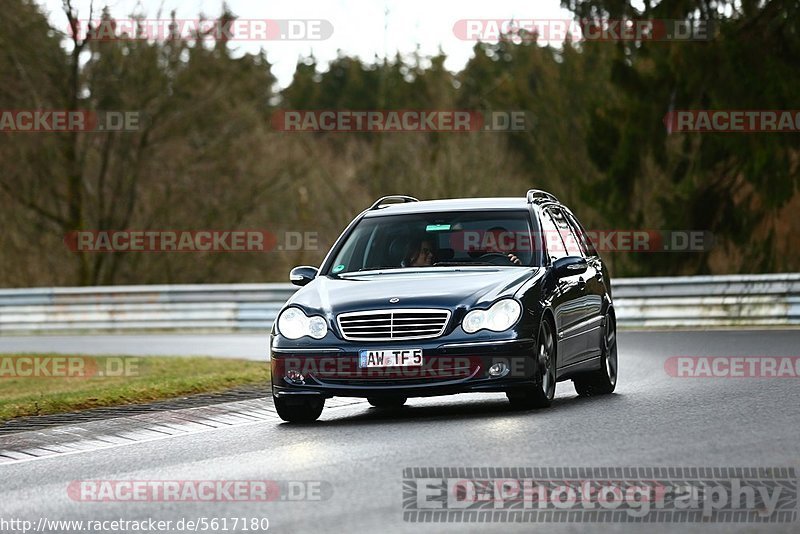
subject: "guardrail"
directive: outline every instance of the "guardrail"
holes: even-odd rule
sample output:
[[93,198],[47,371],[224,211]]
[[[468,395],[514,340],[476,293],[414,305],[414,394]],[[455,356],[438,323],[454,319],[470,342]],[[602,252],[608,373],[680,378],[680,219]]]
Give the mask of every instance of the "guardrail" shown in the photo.
[[0,333],[14,332],[19,333],[32,332],[161,330],[190,331],[204,330],[217,331],[269,330],[281,307],[298,287],[288,284],[226,284],[222,285],[177,285],[121,286],[10,289],[0,290]]
[[[283,304],[297,288],[289,284],[227,284],[223,285],[173,285],[0,289],[0,334],[32,334],[61,332],[184,331],[268,331]],[[787,326],[800,324],[800,273],[780,274],[617,279],[612,282],[618,321],[621,326],[646,327]]]
[[736,275],[617,279],[611,283],[619,324],[626,326],[660,327],[771,326],[800,325],[800,273]]

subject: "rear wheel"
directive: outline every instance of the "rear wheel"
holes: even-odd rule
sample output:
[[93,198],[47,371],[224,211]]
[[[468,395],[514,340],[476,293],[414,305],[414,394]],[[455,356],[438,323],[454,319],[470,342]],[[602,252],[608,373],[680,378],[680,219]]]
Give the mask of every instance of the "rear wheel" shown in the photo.
[[536,371],[538,382],[535,386],[524,389],[515,390],[507,392],[507,396],[513,407],[521,409],[542,408],[550,406],[555,394],[556,380],[556,350],[551,324],[544,318],[541,322],[537,343],[536,356]]
[[582,396],[609,394],[613,392],[616,386],[618,369],[618,356],[616,336],[616,326],[612,315],[607,314],[604,323],[604,331],[601,343],[601,368],[597,371],[572,379],[577,393]]
[[281,397],[273,397],[275,407],[280,418],[285,421],[295,423],[307,423],[316,421],[319,417],[324,407],[325,398],[303,398]]
[[407,397],[368,397],[367,399],[370,404],[375,407],[380,408],[398,408],[404,405],[407,400]]

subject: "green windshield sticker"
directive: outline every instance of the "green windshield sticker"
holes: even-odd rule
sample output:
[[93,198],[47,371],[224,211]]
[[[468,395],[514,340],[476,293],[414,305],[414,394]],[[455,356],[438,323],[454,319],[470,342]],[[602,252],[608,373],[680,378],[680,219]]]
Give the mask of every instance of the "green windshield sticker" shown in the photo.
[[433,225],[427,225],[426,227],[426,232],[445,231],[450,230],[451,226],[450,224],[431,224]]
[[333,273],[337,273],[345,269],[345,265],[344,264],[340,264],[336,266],[335,266],[332,271]]

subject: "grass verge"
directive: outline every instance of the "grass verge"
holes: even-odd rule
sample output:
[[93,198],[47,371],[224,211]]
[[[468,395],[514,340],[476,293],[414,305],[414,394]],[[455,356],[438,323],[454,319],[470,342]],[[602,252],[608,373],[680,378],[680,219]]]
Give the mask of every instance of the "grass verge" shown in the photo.
[[242,386],[265,384],[269,381],[268,362],[200,357],[150,357],[93,356],[44,354],[20,354],[16,355],[0,355],[0,422],[24,416],[62,413],[93,408],[144,403],[200,393],[218,392]]

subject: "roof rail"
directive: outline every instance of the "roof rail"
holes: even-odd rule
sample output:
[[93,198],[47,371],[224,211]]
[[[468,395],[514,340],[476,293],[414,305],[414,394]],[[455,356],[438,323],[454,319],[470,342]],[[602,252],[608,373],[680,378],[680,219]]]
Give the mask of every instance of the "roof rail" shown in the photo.
[[528,203],[532,203],[539,199],[544,199],[556,202],[559,202],[557,198],[552,194],[548,192],[542,190],[536,189],[529,189],[526,196]]
[[384,205],[388,203],[400,203],[419,202],[418,199],[410,196],[402,195],[390,195],[379,198],[368,210],[373,210],[380,209]]

